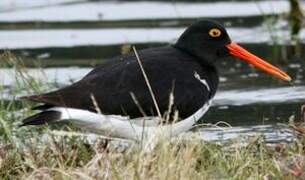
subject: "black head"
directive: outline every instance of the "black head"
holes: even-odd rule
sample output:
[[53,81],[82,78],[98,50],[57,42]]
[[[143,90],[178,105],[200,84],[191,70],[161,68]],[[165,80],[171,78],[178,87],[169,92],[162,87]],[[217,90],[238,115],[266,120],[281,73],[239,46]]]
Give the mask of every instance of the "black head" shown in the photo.
[[201,20],[196,22],[189,27],[180,37],[175,45],[175,47],[192,55],[200,59],[201,64],[209,65],[213,65],[215,60],[219,59],[219,58],[231,55],[239,58],[266,72],[286,81],[290,81],[291,79],[289,75],[262,59],[258,57],[246,50],[236,43],[232,42],[226,31],[224,27],[218,23],[211,21],[205,21]]
[[205,20],[201,20],[196,22],[189,27],[184,32],[180,37],[175,45],[175,47],[185,51],[197,57],[206,61],[214,61],[218,58],[223,57],[229,55],[226,45],[231,43],[230,37],[228,35],[224,27],[220,24],[216,22],[212,21]]

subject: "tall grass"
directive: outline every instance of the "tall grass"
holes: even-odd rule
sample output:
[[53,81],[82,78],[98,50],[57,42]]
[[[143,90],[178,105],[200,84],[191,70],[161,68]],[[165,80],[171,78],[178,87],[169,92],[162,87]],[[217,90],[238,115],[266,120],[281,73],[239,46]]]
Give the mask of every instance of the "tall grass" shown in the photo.
[[[122,148],[114,143],[120,143],[117,140],[106,144],[104,139],[100,138],[92,142],[87,135],[82,135],[70,133],[62,134],[55,133],[51,128],[46,126],[17,128],[23,118],[33,113],[30,109],[33,104],[18,101],[16,97],[21,93],[28,93],[39,92],[47,86],[26,73],[26,69],[11,53],[6,53],[0,57],[17,71],[16,83],[9,98],[1,95],[0,106],[0,178],[5,179],[291,179],[304,177],[305,159],[305,138],[301,132],[298,140],[292,144],[270,146],[265,143],[263,137],[258,136],[242,143],[238,139],[222,144],[205,142],[196,137],[186,138],[175,138],[171,140],[161,140],[151,152],[143,152],[140,145],[130,143]],[[7,88],[0,85],[0,90]]]

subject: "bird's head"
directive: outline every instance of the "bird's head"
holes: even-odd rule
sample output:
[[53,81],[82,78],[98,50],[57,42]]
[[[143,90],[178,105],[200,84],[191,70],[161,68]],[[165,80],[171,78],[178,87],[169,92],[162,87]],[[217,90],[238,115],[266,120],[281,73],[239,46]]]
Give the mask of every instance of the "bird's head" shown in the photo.
[[196,22],[189,27],[184,32],[179,38],[174,46],[185,51],[191,54],[208,63],[212,63],[217,59],[228,56],[233,56],[245,61],[250,64],[257,68],[261,69],[266,72],[280,79],[287,81],[292,81],[289,75],[262,59],[258,57],[246,50],[236,43],[232,42],[228,34],[223,26],[218,23],[211,21],[202,20]]

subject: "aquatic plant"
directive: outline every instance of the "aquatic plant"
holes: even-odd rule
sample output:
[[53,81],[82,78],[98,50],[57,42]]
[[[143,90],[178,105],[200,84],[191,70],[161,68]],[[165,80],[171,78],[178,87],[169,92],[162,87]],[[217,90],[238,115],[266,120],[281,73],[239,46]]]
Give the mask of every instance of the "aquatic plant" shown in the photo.
[[304,13],[301,7],[299,0],[290,0],[290,5],[289,20],[291,31],[290,30],[291,40],[293,44],[294,44],[292,54],[294,54],[295,57],[300,58],[302,53],[302,50],[299,37],[299,34],[303,24],[304,18]]

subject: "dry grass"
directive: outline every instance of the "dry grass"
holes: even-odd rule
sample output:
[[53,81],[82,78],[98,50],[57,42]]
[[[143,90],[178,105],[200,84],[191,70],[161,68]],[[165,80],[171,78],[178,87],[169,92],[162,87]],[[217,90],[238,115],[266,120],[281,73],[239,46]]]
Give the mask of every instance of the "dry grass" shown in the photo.
[[156,148],[149,153],[143,153],[138,146],[132,146],[128,147],[122,152],[115,149],[107,149],[104,144],[100,141],[94,144],[89,144],[86,140],[79,138],[64,137],[60,138],[50,135],[49,140],[44,140],[33,138],[26,144],[26,148],[16,147],[11,144],[2,145],[0,152],[1,161],[0,176],[3,178],[15,179],[13,178],[32,179],[50,178],[59,179],[288,179],[300,178],[304,176],[305,161],[304,154],[304,144],[299,142],[288,147],[281,146],[271,147],[263,143],[260,138],[252,139],[246,146],[242,146],[237,142],[233,143],[233,146],[228,147],[224,145],[219,145],[211,143],[206,143],[199,140],[187,141],[166,141],[160,142]]

